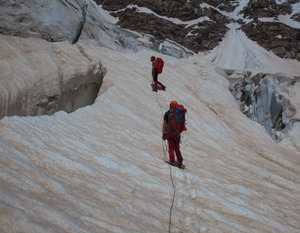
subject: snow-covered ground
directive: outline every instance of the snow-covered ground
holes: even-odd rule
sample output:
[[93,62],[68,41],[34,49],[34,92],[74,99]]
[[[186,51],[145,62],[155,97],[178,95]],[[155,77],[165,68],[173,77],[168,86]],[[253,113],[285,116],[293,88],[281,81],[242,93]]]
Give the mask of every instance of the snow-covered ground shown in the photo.
[[232,23],[228,26],[230,29],[225,36],[225,39],[214,49],[210,53],[205,56],[208,59],[213,62],[214,65],[227,69],[250,70],[258,72],[271,73],[273,74],[278,73],[284,73],[288,75],[295,76],[299,76],[300,73],[299,62],[289,59],[282,59],[277,56],[273,53],[262,48],[255,42],[251,40],[247,37],[243,31],[241,31],[236,23]]
[[[282,148],[271,139],[262,126],[250,120],[242,114],[228,89],[228,82],[216,72],[211,63],[199,57],[184,60],[163,56],[165,67],[160,79],[167,87],[167,91],[151,92],[151,64],[149,60],[151,55],[162,56],[145,50],[135,53],[129,51],[115,52],[107,49],[84,45],[85,52],[89,57],[99,61],[107,70],[103,85],[95,104],[78,110],[70,114],[58,112],[52,116],[26,117],[5,117],[0,122],[1,184],[0,188],[1,202],[1,232],[167,232],[169,228],[169,220],[173,191],[171,176],[174,182],[175,198],[171,216],[171,232],[300,232],[298,204],[300,200],[299,169],[300,162],[299,157],[292,148]],[[187,169],[183,171],[169,166],[162,161],[168,157],[164,153],[164,144],[161,139],[162,115],[172,100],[176,100],[187,108],[187,131],[183,135],[181,147]]]
[[[220,67],[231,69],[248,69],[254,72],[284,73],[288,76],[300,75],[300,67],[298,62],[279,59],[258,46],[232,25],[224,41],[208,56],[213,57],[214,64],[200,55],[184,59],[178,59],[149,51],[134,52],[126,50],[115,51],[86,44],[72,45],[87,57],[91,64],[101,64],[107,72],[95,103],[69,114],[61,111],[51,116],[21,117],[5,117],[0,120],[0,232],[169,232],[232,232],[287,232],[298,233],[300,229],[300,154],[294,146],[296,142],[289,138],[281,145],[276,144],[261,125],[250,120],[242,114],[228,88],[230,83],[220,74]],[[187,108],[187,131],[183,133],[181,149],[186,167],[185,171],[170,167],[162,161],[168,159],[165,149],[165,143],[161,138],[163,115],[172,100],[176,100]],[[152,77],[150,59],[151,55],[163,57],[165,64],[163,73],[158,79],[168,87],[166,91],[153,92],[151,88]],[[294,131],[294,140],[300,132]],[[26,61],[27,54],[21,54]],[[16,47],[25,45],[20,43]],[[174,203],[172,198],[175,192]]]

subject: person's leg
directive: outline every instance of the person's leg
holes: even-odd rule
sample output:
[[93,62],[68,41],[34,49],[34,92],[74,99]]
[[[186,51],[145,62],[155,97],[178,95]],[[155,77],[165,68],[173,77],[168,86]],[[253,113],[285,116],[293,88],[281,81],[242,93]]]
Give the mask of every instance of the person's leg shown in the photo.
[[154,89],[155,90],[157,90],[157,80],[158,82],[157,78],[158,76],[157,72],[154,72],[153,75]]
[[161,86],[163,90],[165,88],[163,84],[161,82],[157,81],[157,84]]
[[177,160],[179,164],[182,164],[183,159],[181,154],[180,147],[180,136],[181,135],[177,134],[173,136],[174,143],[173,147],[174,145],[174,150],[176,154]]
[[174,141],[172,140],[168,140],[169,149],[169,153],[170,161],[171,164],[175,162],[174,149]]
[[179,141],[178,142],[174,142],[173,144],[177,159],[177,160],[179,164],[182,164],[183,160],[180,150]]

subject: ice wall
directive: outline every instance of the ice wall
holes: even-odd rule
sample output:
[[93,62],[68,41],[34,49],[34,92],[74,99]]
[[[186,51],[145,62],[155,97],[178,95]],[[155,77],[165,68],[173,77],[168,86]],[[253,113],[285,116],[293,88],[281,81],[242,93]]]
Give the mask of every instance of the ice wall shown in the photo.
[[3,58],[0,64],[1,75],[0,84],[0,95],[1,99],[0,104],[0,117],[16,115],[29,116],[40,115],[45,114],[50,115],[61,109],[69,113],[81,107],[88,105],[93,104],[97,96],[105,72],[102,68],[99,62],[88,57],[81,51],[80,44],[72,46],[69,42],[64,42],[50,43],[44,40],[31,38],[25,39],[14,37],[0,35],[0,53]]
[[230,90],[239,104],[241,111],[251,119],[256,121],[263,125],[267,131],[274,139],[278,141],[282,140],[289,130],[293,128],[293,125],[299,122],[299,110],[298,97],[295,93],[295,89],[299,85],[300,77],[287,77],[282,74],[265,74],[261,73],[254,75],[248,72],[226,71],[229,75],[230,86]]

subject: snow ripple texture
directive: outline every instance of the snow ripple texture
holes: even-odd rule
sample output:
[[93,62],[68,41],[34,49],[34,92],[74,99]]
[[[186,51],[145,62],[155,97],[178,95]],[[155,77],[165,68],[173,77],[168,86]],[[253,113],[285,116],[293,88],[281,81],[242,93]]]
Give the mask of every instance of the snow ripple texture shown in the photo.
[[[284,146],[277,145],[269,136],[262,126],[250,120],[242,114],[228,88],[229,82],[216,72],[214,66],[209,62],[199,57],[183,60],[145,51],[135,52],[127,51],[119,52],[90,45],[81,45],[86,55],[100,63],[107,71],[99,94],[94,104],[80,109],[70,114],[60,111],[51,116],[27,117],[4,117],[0,122],[0,198],[0,232],[167,232],[169,224],[169,213],[173,191],[168,165],[163,162],[163,150],[161,140],[162,113],[167,110],[170,101],[176,100],[187,108],[187,131],[183,135],[181,147],[187,169],[183,171],[176,168],[171,168],[176,191],[172,217],[171,232],[299,232],[300,227],[299,204],[300,200],[299,169],[300,163],[299,154],[289,142]],[[151,55],[160,56],[166,61],[164,71],[159,78],[167,87],[167,91],[151,92],[151,64],[149,60]]]

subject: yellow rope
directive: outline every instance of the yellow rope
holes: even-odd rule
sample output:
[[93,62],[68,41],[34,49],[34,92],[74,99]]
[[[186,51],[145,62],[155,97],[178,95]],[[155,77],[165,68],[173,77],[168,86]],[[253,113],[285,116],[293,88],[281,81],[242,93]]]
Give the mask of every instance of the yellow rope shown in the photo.
[[[173,179],[171,166],[169,163],[169,168],[171,181],[173,189],[172,203],[171,204],[169,215],[169,233],[171,233],[171,219],[172,213],[175,197],[175,187]],[[164,156],[164,161],[167,161],[167,157],[166,153],[169,152],[168,149],[166,142],[164,144],[164,140],[162,138],[162,144]],[[162,117],[164,117],[163,113],[162,108],[159,103],[158,97],[155,94],[155,97],[159,106],[161,111]]]
[[[173,207],[174,202],[175,198],[175,192],[176,194],[175,187],[172,174],[171,164],[169,164],[169,168],[171,181],[172,182],[173,192],[172,201],[169,214],[169,233],[171,232],[171,219]],[[166,158],[167,146],[165,142],[165,147],[163,147],[164,155],[165,159]],[[166,147],[166,151],[165,149]]]

